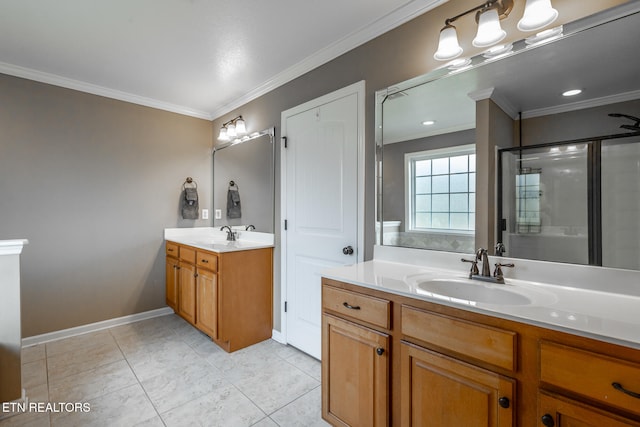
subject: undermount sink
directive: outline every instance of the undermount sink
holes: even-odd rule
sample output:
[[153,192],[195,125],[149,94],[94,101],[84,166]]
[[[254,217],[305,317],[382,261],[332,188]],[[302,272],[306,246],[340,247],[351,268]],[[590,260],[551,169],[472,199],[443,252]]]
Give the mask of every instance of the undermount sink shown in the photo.
[[429,279],[431,280],[419,281],[416,285],[416,289],[417,293],[441,299],[448,299],[454,302],[469,304],[478,303],[496,305],[529,305],[533,303],[533,299],[527,296],[525,292],[520,291],[510,288],[509,285],[499,284],[490,284],[477,281],[458,279]]

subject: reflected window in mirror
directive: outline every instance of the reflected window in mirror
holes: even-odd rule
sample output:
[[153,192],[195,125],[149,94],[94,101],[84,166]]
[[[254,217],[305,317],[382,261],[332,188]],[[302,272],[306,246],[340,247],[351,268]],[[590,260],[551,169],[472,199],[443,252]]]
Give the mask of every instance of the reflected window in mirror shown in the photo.
[[541,228],[540,211],[540,201],[542,194],[540,187],[541,169],[521,168],[516,176],[516,182],[515,186],[516,194],[516,224],[517,232],[521,234],[539,233]]
[[405,154],[405,167],[407,179],[406,188],[408,205],[405,210],[407,214],[406,223],[410,232],[434,233],[446,232],[450,233],[473,234],[475,229],[475,145],[466,145],[459,148],[431,150]]

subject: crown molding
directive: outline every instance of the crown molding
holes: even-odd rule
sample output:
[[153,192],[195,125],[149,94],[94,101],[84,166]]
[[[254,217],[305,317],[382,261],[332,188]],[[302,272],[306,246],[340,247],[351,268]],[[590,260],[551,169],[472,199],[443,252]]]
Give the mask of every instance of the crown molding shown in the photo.
[[522,118],[525,119],[549,115],[562,113],[606,105],[614,103],[631,101],[640,98],[640,90],[628,92],[582,101],[545,108],[530,110],[522,113]]
[[367,26],[354,32],[309,56],[305,59],[271,78],[239,98],[214,110],[211,114],[213,118],[218,118],[243,105],[297,78],[359,46],[447,2],[449,0],[414,0]]
[[158,109],[207,120],[212,120],[211,114],[201,111],[129,93],[93,84],[23,67],[2,62],[0,62],[0,73],[48,84],[100,96]]

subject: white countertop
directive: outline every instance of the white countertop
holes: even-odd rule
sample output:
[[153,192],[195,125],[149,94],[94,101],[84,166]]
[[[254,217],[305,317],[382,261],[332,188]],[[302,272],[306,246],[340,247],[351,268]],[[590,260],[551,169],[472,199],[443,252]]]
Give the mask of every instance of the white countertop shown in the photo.
[[[640,272],[503,258],[501,262],[513,262],[517,265],[512,269],[504,269],[506,285],[488,285],[519,288],[535,296],[529,305],[503,305],[460,300],[426,293],[416,285],[419,281],[437,278],[445,278],[467,280],[469,264],[460,263],[460,258],[471,258],[473,255],[455,254],[421,250],[381,247],[376,246],[375,260],[325,271],[322,276],[377,290],[437,303],[466,310],[579,335],[629,347],[640,349]],[[535,278],[535,269],[544,269],[543,278],[556,277],[555,283],[535,281],[525,273],[520,272],[520,278],[514,273],[519,267]],[[477,281],[477,286],[487,286],[483,281]],[[576,277],[583,277],[580,283],[576,283]],[[490,257],[492,268],[496,258]]]
[[164,238],[171,241],[218,253],[230,252],[274,247],[274,235],[271,233],[267,233],[252,231],[245,231],[243,227],[231,227],[238,233],[236,241],[228,241],[226,231],[220,231],[219,228],[209,227],[199,227],[195,228],[169,228],[164,230]]

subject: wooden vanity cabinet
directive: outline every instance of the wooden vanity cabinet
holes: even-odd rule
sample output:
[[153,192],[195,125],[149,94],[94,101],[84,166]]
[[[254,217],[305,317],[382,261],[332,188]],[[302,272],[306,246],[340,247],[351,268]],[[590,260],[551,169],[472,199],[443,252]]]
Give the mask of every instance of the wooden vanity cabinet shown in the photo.
[[[401,405],[401,424],[407,426],[473,426],[510,427],[514,425],[514,413],[516,381],[512,378],[458,359],[455,355],[464,354],[467,358],[508,371],[515,371],[516,333],[427,311],[403,304],[401,319]],[[438,348],[437,352],[426,347]]]
[[166,272],[167,304],[179,315],[211,338],[226,351],[231,352],[270,338],[272,333],[272,299],[273,267],[272,248],[266,248],[219,253],[210,252],[197,248],[173,242],[167,242]]
[[[323,343],[322,378],[323,418],[335,426],[372,426],[383,418],[372,413],[372,396],[385,396],[386,425],[456,427],[460,426],[579,427],[640,427],[640,350],[550,329],[334,280],[323,278]],[[386,392],[355,386],[363,375],[384,376],[388,385]],[[377,372],[375,366],[375,345],[383,346],[386,341],[387,371]],[[364,358],[356,363],[354,355]],[[380,334],[384,341],[375,341]]]
[[515,380],[474,366],[436,352],[402,341],[401,348],[401,405],[400,417],[402,426],[482,426],[509,427],[514,425],[513,408],[515,392]]
[[539,426],[545,427],[639,427],[640,423],[593,407],[583,403],[565,398],[557,395],[541,392],[539,395],[538,402]]
[[323,304],[322,389],[323,393],[322,408],[323,418],[336,426],[365,426],[380,427],[389,425],[389,360],[390,338],[386,332],[390,321],[390,302],[357,293],[324,286],[322,293]]

